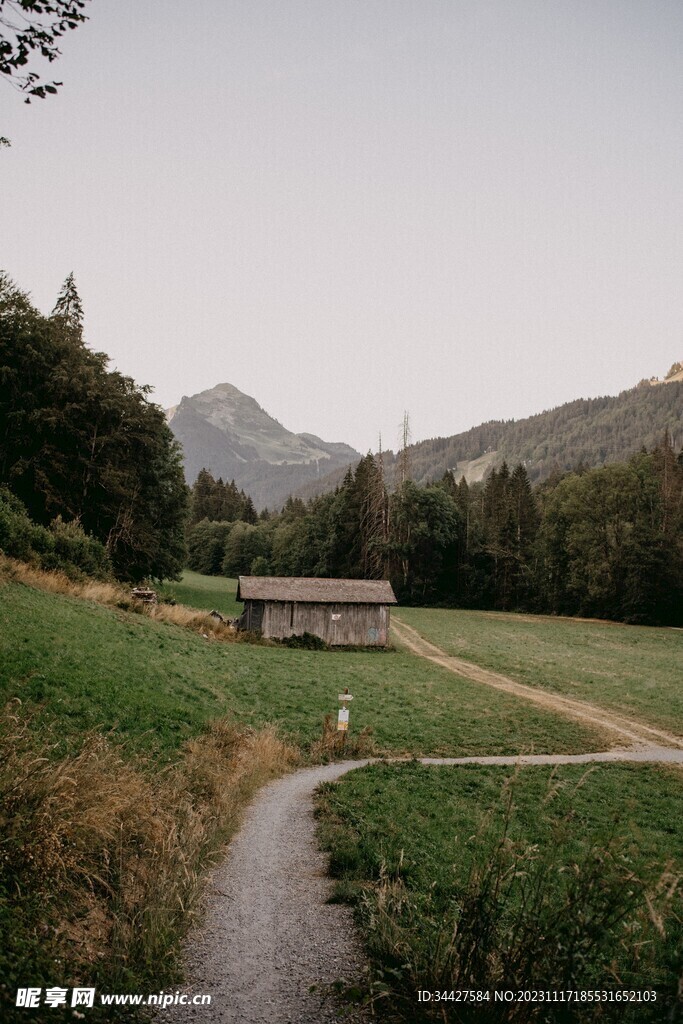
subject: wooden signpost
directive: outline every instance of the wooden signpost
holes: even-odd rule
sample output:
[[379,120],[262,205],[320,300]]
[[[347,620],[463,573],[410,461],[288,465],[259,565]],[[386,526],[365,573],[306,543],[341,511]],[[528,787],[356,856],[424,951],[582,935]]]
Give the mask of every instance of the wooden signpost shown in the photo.
[[348,703],[353,699],[352,695],[348,693],[348,688],[345,688],[344,693],[339,694],[338,698],[341,704],[338,714],[337,729],[342,735],[342,749],[344,749],[346,744],[346,737],[349,725],[349,712]]

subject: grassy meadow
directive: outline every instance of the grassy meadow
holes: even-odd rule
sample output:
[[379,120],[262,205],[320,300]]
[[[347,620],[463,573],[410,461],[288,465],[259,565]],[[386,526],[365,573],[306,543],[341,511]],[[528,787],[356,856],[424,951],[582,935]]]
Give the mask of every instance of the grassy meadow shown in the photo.
[[683,631],[669,628],[642,627],[608,622],[464,610],[401,608],[397,616],[445,652],[507,675],[516,681],[571,697],[588,701],[683,735]]
[[[676,1000],[683,926],[680,878],[683,867],[683,789],[679,772],[651,766],[610,765],[512,768],[467,765],[452,769],[411,763],[403,765],[374,764],[319,789],[319,834],[337,881],[337,899],[354,904],[373,966],[373,991],[379,1008],[386,1005],[399,1021],[519,1021],[668,1020]],[[556,1015],[540,1016],[543,1007],[483,1005],[468,1008],[453,1003],[417,1004],[416,990],[573,988],[656,988],[657,1005],[555,1008]]]
[[185,570],[180,581],[163,583],[157,590],[162,597],[171,598],[184,605],[194,608],[210,611],[214,609],[227,617],[234,618],[240,615],[244,605],[236,600],[237,579],[222,577],[210,577],[189,570]]
[[493,702],[489,690],[405,652],[326,652],[208,640],[189,630],[119,609],[8,583],[0,591],[0,696],[40,708],[43,721],[57,724],[62,743],[76,743],[86,730],[98,729],[133,753],[142,752],[164,759],[173,756],[183,742],[197,735],[210,719],[228,715],[245,727],[276,723],[282,735],[306,752],[321,738],[323,717],[338,710],[337,694],[347,686],[354,697],[350,716],[354,736],[366,729],[377,752],[442,755],[509,754],[520,752],[574,752],[603,749],[607,739],[591,729],[500,693]]
[[[158,619],[133,611],[127,596],[106,585],[78,591],[64,582],[2,562],[0,569],[0,774],[0,819],[6,838],[0,861],[0,929],[13,937],[0,956],[6,989],[31,965],[36,983],[91,981],[114,991],[140,991],[160,985],[159,963],[165,964],[165,984],[173,979],[180,938],[192,919],[207,868],[239,823],[240,812],[260,784],[298,764],[330,755],[320,742],[325,715],[337,716],[337,694],[347,686],[352,694],[350,748],[368,754],[454,756],[527,753],[573,753],[607,748],[613,738],[521,700],[476,684],[404,651],[311,651],[240,641],[225,630],[215,634],[202,616],[161,605]],[[437,928],[426,936],[421,922],[449,921],[465,876],[482,869],[473,857],[482,828],[501,831],[500,790],[510,770],[479,767],[436,770],[411,763],[356,771],[324,796],[325,837],[344,895],[357,902],[378,977],[401,1001],[402,984],[416,981],[404,965],[411,956],[435,982],[447,976],[439,951],[450,947]],[[568,874],[619,809],[631,843],[618,854],[618,868],[654,880],[655,860],[681,864],[680,842],[671,823],[682,819],[680,773],[611,765],[589,771],[524,769],[515,785],[508,860],[521,842],[542,850],[555,843]],[[663,692],[673,695],[673,632],[512,616],[401,609],[399,615],[445,649],[513,675],[516,663],[540,684],[562,689],[591,655],[593,701],[609,706],[638,640],[655,685],[641,688],[642,717],[658,722]],[[186,572],[181,582],[163,587],[164,594],[202,610],[236,615],[235,582]],[[658,945],[657,978],[666,976],[667,941]],[[643,927],[644,951],[652,946],[648,923],[629,919],[629,928]],[[528,874],[535,853],[520,852],[521,875]],[[469,647],[461,648],[460,617],[469,623]],[[55,959],[71,965],[71,974],[54,977]],[[492,916],[509,921],[508,904]],[[557,906],[554,888],[546,906]]]

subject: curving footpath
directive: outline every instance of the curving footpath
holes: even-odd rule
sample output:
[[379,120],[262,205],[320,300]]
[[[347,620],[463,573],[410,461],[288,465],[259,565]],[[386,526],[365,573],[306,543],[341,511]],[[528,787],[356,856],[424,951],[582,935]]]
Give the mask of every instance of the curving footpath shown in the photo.
[[[363,974],[365,963],[349,907],[327,904],[332,885],[327,875],[327,860],[317,847],[312,797],[317,786],[372,762],[368,759],[305,768],[265,786],[250,806],[225,860],[212,876],[203,926],[193,934],[186,952],[186,984],[182,992],[211,994],[212,1006],[174,1006],[158,1013],[157,1021],[247,1024],[330,1024],[336,1020],[357,1024],[371,1019],[363,1010],[349,1011],[329,996],[329,986],[342,979],[349,983]],[[539,691],[446,655],[401,623],[397,631],[402,640],[417,653],[462,674],[564,713],[601,725],[632,743],[629,748],[574,755],[487,756],[452,758],[420,758],[425,765],[577,764],[624,761],[683,764],[683,741],[679,738],[590,705]]]

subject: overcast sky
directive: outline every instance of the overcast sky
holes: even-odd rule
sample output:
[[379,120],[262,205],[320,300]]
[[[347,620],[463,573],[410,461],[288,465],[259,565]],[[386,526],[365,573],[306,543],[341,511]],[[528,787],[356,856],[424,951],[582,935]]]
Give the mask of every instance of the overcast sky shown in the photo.
[[613,394],[683,358],[683,4],[676,0],[161,0],[92,0],[89,22],[64,39],[62,59],[44,71],[64,84],[58,96],[27,105],[5,82],[0,82],[0,133],[13,141],[0,152],[0,263],[45,313],[72,269],[85,307],[87,344],[109,354],[115,367],[152,387],[163,407],[226,380],[252,396],[287,427],[358,447],[395,446],[404,410],[410,411],[413,439],[452,434],[491,418],[520,418],[580,396]]

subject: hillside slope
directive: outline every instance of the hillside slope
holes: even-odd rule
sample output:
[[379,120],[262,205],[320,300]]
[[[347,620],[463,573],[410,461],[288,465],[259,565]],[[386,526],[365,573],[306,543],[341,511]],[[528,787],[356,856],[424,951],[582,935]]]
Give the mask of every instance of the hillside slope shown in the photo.
[[[569,471],[581,463],[589,468],[626,460],[643,446],[650,450],[660,441],[665,430],[669,431],[678,450],[683,444],[683,381],[669,378],[658,387],[649,386],[649,382],[618,395],[576,400],[521,420],[489,421],[460,434],[426,440],[409,447],[410,472],[414,480],[421,484],[439,479],[447,469],[453,471],[457,479],[464,475],[470,483],[481,479],[504,459],[511,465],[524,462],[532,482],[540,482],[555,470]],[[343,472],[336,471],[326,478],[300,489],[297,496],[307,498],[334,488],[341,482]],[[388,481],[392,485],[396,466],[396,453],[384,452],[384,461]]]

